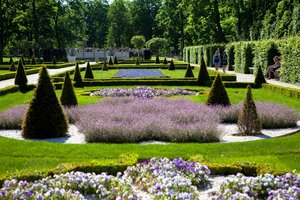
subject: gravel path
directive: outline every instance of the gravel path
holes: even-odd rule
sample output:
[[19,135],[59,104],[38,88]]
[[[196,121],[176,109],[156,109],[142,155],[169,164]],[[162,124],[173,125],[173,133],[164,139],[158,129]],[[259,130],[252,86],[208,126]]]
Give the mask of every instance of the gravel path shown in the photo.
[[[262,132],[264,134],[257,136],[236,136],[237,128],[236,124],[223,124],[219,125],[219,129],[221,129],[224,136],[221,141],[225,143],[234,142],[244,142],[256,140],[266,139],[268,138],[279,137],[292,134],[300,130],[300,121],[298,121],[297,126],[293,128],[279,129],[263,129]],[[58,143],[79,144],[85,144],[85,138],[84,134],[80,133],[74,125],[70,125],[67,136],[59,138],[43,139],[39,140],[31,139],[33,141],[37,141],[54,142]],[[21,140],[25,140],[21,134],[21,130],[0,130],[0,136],[5,137]],[[155,141],[148,141],[144,142],[141,142],[140,145],[147,145],[160,144],[167,145],[167,142]]]

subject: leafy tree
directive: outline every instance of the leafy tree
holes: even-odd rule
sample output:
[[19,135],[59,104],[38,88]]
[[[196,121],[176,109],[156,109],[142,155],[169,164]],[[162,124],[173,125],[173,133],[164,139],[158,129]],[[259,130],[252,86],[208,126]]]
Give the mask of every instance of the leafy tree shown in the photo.
[[83,83],[81,75],[79,65],[77,61],[74,74],[74,78],[75,84],[74,86],[77,87],[82,87],[83,85]]
[[242,135],[257,135],[261,134],[261,132],[262,126],[256,110],[256,107],[252,97],[251,88],[249,84],[247,88],[247,93],[246,98],[244,102],[243,107],[239,114],[238,118],[238,122],[237,124],[239,133]]
[[218,73],[214,80],[210,90],[208,98],[206,102],[206,105],[215,105],[230,106],[230,102],[228,96],[228,95],[224,86],[222,82],[221,76]]
[[133,36],[131,39],[131,43],[135,48],[139,50],[144,47],[145,43],[146,43],[145,38],[144,36],[140,35],[135,35],[137,36]]
[[203,56],[201,56],[201,61],[200,68],[197,80],[199,86],[200,85],[207,85],[211,80],[208,72],[207,69]]
[[266,81],[263,73],[261,69],[261,66],[259,66],[255,77],[255,81],[254,82],[256,87],[261,88],[263,83],[266,83]]
[[88,60],[85,72],[85,77],[83,78],[88,78],[93,79],[94,78],[93,73],[89,62]]
[[175,65],[173,61],[173,58],[170,62],[170,64],[168,70],[175,70]]
[[33,98],[31,101],[22,124],[22,135],[26,138],[49,138],[60,137],[65,136],[68,130],[68,123],[67,118],[57,97],[54,90],[52,83],[45,66],[43,66],[39,74],[39,79],[35,93]]
[[77,98],[75,93],[74,90],[73,86],[72,81],[68,72],[66,72],[64,80],[64,85],[63,83],[62,91],[60,99],[61,104],[66,107],[75,106],[79,105],[78,104]]
[[185,78],[194,77],[194,75],[190,64],[188,64],[187,67],[185,75]]
[[15,78],[15,85],[18,85],[21,90],[26,90],[27,88],[27,84],[28,80],[27,79],[25,70],[23,66],[22,59],[19,60],[19,61],[17,70]]
[[160,51],[166,52],[166,50],[168,46],[168,41],[166,39],[162,38],[153,38],[148,41],[147,40],[146,46],[149,48],[157,55],[161,52]]

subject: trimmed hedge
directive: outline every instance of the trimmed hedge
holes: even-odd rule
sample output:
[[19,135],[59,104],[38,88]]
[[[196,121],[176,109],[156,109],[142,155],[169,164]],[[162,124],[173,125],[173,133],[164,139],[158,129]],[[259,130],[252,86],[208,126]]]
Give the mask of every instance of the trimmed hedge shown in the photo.
[[250,73],[249,68],[254,66],[254,74],[256,74],[259,65],[264,73],[266,69],[269,65],[273,64],[273,57],[277,55],[281,56],[282,60],[282,65],[280,75],[280,79],[285,82],[296,83],[300,83],[300,65],[299,67],[300,59],[299,55],[300,43],[300,36],[291,37],[282,39],[272,39],[256,41],[246,42],[235,42],[227,44],[226,46],[222,44],[206,45],[197,46],[185,47],[184,52],[184,61],[191,61],[191,63],[197,63],[194,62],[198,51],[198,57],[202,52],[207,66],[210,66],[212,61],[212,56],[215,49],[219,47],[222,53],[224,47],[226,48],[228,57],[228,66],[230,70],[234,64],[235,71],[241,73]]
[[[75,63],[64,63],[60,64],[45,64],[48,69],[58,69],[67,67],[74,66],[77,64]],[[26,69],[27,67],[34,68],[42,66],[40,65],[42,64],[39,64],[35,65],[26,65]],[[79,64],[83,64],[86,62],[80,61],[82,62],[78,62]]]
[[286,96],[298,99],[300,99],[300,91],[299,89],[289,88],[281,86],[279,86],[271,84],[262,84],[262,88],[271,90],[280,94]]
[[[139,69],[168,69],[168,64],[141,64],[138,66],[138,70]],[[135,64],[116,64],[118,65],[109,66],[109,69],[136,69],[137,67]],[[176,64],[176,69],[186,69],[187,63],[178,62],[174,62],[175,66]],[[98,64],[93,64],[91,65],[92,69],[102,69],[102,63],[96,63]]]
[[[0,81],[3,80],[15,78],[15,76],[16,72],[8,72],[10,73],[0,74]],[[26,70],[26,75],[28,75],[35,74],[39,72],[40,68],[36,69],[34,69]]]

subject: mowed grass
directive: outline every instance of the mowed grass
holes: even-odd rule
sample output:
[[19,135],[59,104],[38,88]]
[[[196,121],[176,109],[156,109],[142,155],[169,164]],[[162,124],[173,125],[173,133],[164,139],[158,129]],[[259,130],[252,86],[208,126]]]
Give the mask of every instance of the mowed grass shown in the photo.
[[[193,155],[199,154],[203,155],[206,161],[214,163],[224,163],[251,162],[259,164],[268,165],[273,169],[290,171],[294,169],[300,170],[300,132],[292,136],[242,143],[220,143],[198,144],[193,143],[179,144],[157,145],[121,144],[87,144],[83,145],[77,144],[62,144],[43,142],[21,141],[0,137],[0,174],[15,172],[21,170],[39,170],[52,168],[62,163],[75,162],[87,162],[96,160],[115,159],[121,154],[126,153],[137,153],[140,159],[144,159],[154,157],[170,157],[168,158],[182,157],[186,159]],[[266,89],[253,89],[252,92],[255,101],[272,102],[283,104],[296,109],[300,112],[300,101],[296,99],[278,95],[278,94]],[[0,111],[2,111],[16,105],[25,104],[29,103],[33,95],[33,91],[25,93],[19,92],[5,95],[0,97]],[[78,99],[80,105],[84,105],[98,102],[100,98],[81,95],[88,91],[100,89],[100,87],[88,87],[84,88],[75,88]],[[196,102],[202,103],[206,101],[210,88],[193,86],[194,87],[182,87],[187,89],[191,89],[199,91],[199,95],[195,96],[186,96],[183,98],[189,98]],[[228,95],[233,104],[244,101],[246,89],[227,88]],[[160,88],[177,88],[168,86],[156,86]],[[59,97],[62,90],[55,91]],[[126,88],[130,88],[133,86],[127,86]]]
[[7,70],[0,70],[0,76],[2,74],[11,73],[13,71]]
[[95,144],[61,144],[44,142],[28,141],[22,141],[5,138],[0,137],[0,164],[1,162],[0,174],[10,173],[22,170],[37,170],[53,168],[62,163],[73,162],[83,162],[98,161],[106,159],[117,159],[121,154],[128,153],[137,153],[140,159],[145,159],[153,157],[166,157],[171,158],[180,157],[187,159],[194,155],[201,154],[207,162],[216,163],[227,163],[250,162],[262,165],[268,165],[271,169],[280,170],[292,171],[293,169],[300,170],[300,144],[300,131],[297,134],[286,137],[241,143],[218,143],[200,144],[192,143],[178,144],[156,145],[122,144],[109,144],[105,143]]

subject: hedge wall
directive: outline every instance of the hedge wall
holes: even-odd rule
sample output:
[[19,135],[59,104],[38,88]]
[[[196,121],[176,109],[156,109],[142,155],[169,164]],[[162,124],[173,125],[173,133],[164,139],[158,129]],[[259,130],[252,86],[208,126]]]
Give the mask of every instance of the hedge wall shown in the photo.
[[261,67],[264,73],[269,65],[273,64],[273,57],[277,55],[281,56],[282,64],[280,76],[280,80],[291,83],[300,83],[300,36],[279,39],[272,39],[256,41],[241,42],[237,42],[226,44],[203,45],[190,47],[186,47],[184,51],[186,59],[189,51],[190,53],[191,61],[194,61],[198,49],[198,54],[203,52],[204,59],[208,66],[212,66],[212,56],[215,50],[219,47],[222,53],[224,47],[227,51],[228,59],[228,68],[231,69],[234,64],[234,70],[239,73],[250,73],[249,68],[254,66],[254,72],[255,74],[259,66]]

